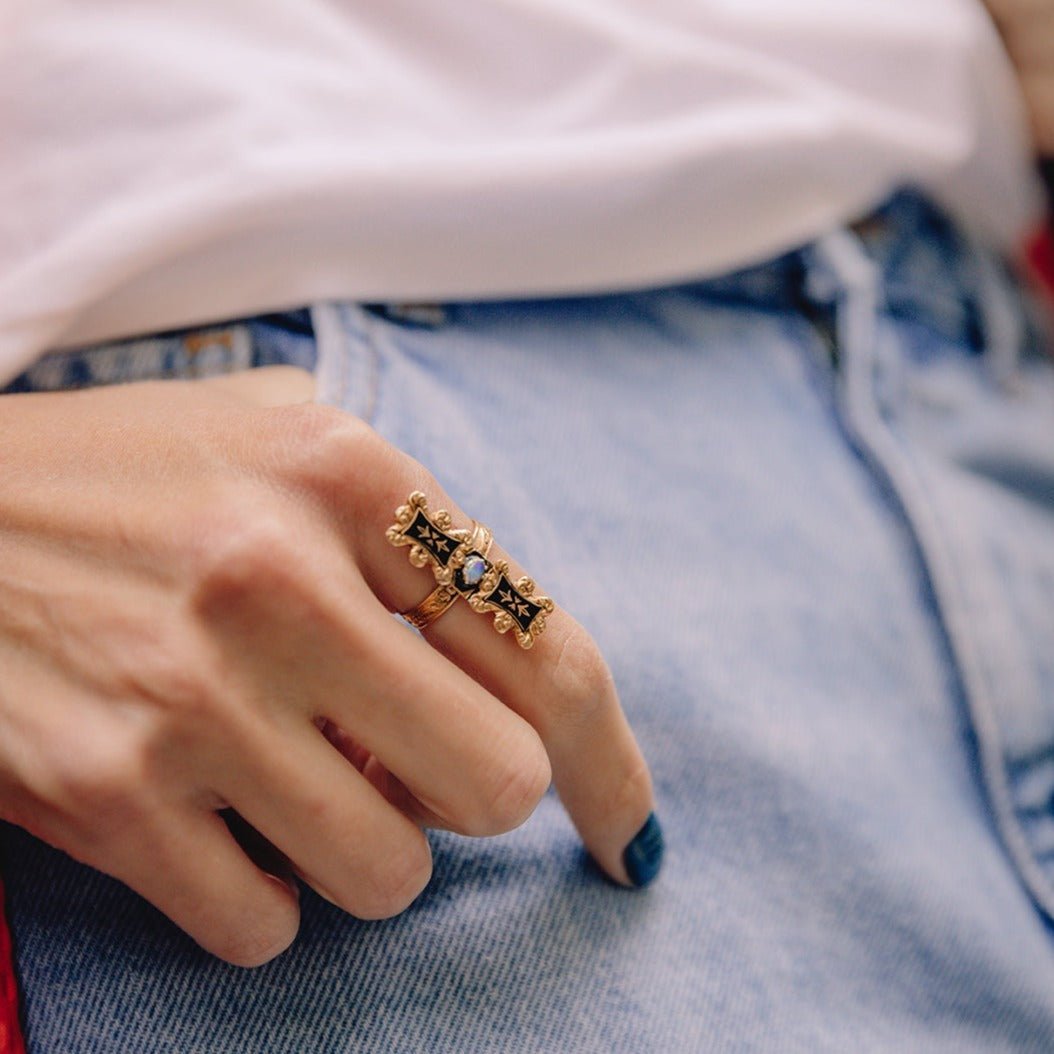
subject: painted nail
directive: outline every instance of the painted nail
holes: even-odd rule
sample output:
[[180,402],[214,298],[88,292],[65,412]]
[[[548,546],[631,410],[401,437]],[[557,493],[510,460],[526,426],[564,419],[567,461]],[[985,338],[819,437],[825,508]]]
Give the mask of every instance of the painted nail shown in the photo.
[[655,814],[651,813],[642,827],[627,846],[623,854],[623,863],[631,882],[638,887],[642,887],[650,883],[659,872],[664,854],[664,841],[661,826]]

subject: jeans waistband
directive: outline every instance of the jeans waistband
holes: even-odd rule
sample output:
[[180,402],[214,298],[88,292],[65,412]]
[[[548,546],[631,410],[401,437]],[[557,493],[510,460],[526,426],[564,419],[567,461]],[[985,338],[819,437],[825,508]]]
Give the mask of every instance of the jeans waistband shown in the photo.
[[[942,336],[976,353],[997,344],[1004,356],[1016,357],[1023,345],[1036,345],[1037,326],[1022,334],[1019,317],[1033,317],[1005,266],[994,254],[981,252],[943,212],[921,194],[904,190],[853,229],[881,275],[885,310],[898,320]],[[48,353],[6,386],[5,392],[51,391],[144,380],[204,378],[260,366],[283,364],[315,369],[316,350],[310,310],[306,308]],[[806,293],[807,247],[724,276],[683,284],[697,295],[726,305],[741,304],[776,310],[809,309],[811,295]],[[364,306],[392,322],[414,326],[439,326],[445,316],[441,304],[377,304]],[[1022,311],[1006,311],[1007,299],[1021,301]],[[931,346],[929,340],[919,340],[919,349]]]

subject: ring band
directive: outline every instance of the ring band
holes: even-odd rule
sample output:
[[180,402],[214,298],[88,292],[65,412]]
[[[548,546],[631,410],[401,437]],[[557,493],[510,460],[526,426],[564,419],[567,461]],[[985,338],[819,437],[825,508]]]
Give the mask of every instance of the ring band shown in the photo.
[[413,608],[399,612],[400,617],[417,629],[422,630],[431,625],[452,606],[458,595],[456,589],[448,585],[440,585],[435,588],[425,599]]
[[[438,585],[426,598],[413,608],[399,612],[400,616],[415,628],[421,630],[431,625],[451,607],[459,594],[453,584]],[[493,540],[492,532],[484,525],[473,519],[471,533],[468,540],[470,549],[480,553],[485,559],[489,553]]]
[[434,623],[460,595],[476,613],[493,614],[493,627],[501,634],[511,630],[521,648],[528,649],[545,628],[547,617],[556,607],[550,598],[535,594],[535,583],[525,575],[513,582],[507,561],[490,562],[488,556],[493,538],[489,529],[473,520],[471,529],[454,528],[449,513],[443,509],[429,514],[427,496],[415,490],[406,503],[395,511],[396,522],[386,530],[386,539],[394,546],[410,546],[409,558],[412,566],[431,568],[438,586],[417,606],[400,613],[405,620],[420,629]]

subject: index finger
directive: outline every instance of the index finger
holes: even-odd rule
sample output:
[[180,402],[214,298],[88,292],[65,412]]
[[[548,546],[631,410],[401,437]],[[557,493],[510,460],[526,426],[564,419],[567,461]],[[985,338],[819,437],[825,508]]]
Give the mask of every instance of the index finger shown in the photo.
[[[547,618],[547,626],[529,651],[516,646],[511,634],[499,635],[493,628],[493,616],[472,610],[463,599],[457,599],[444,614],[422,631],[427,639],[440,652],[527,721],[538,731],[549,756],[556,788],[587,849],[608,876],[625,885],[644,886],[658,873],[663,851],[662,832],[654,815],[654,795],[649,770],[622,710],[610,671],[589,633],[559,606]],[[359,522],[360,569],[376,595],[393,611],[405,611],[417,605],[436,586],[431,570],[411,566],[406,550],[391,547],[384,532],[411,491],[422,490],[428,497],[430,511],[448,510],[455,527],[470,527],[471,521],[413,459],[395,452],[397,469],[380,485],[375,507],[380,515]],[[488,559],[508,561],[513,582],[524,572],[495,542]]]

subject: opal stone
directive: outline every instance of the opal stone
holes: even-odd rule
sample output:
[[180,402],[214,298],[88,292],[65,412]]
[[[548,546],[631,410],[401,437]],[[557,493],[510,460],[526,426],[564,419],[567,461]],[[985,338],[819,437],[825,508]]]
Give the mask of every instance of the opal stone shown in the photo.
[[472,554],[467,557],[461,571],[461,575],[465,583],[469,586],[475,586],[479,584],[486,570],[486,561],[480,556],[476,554]]

